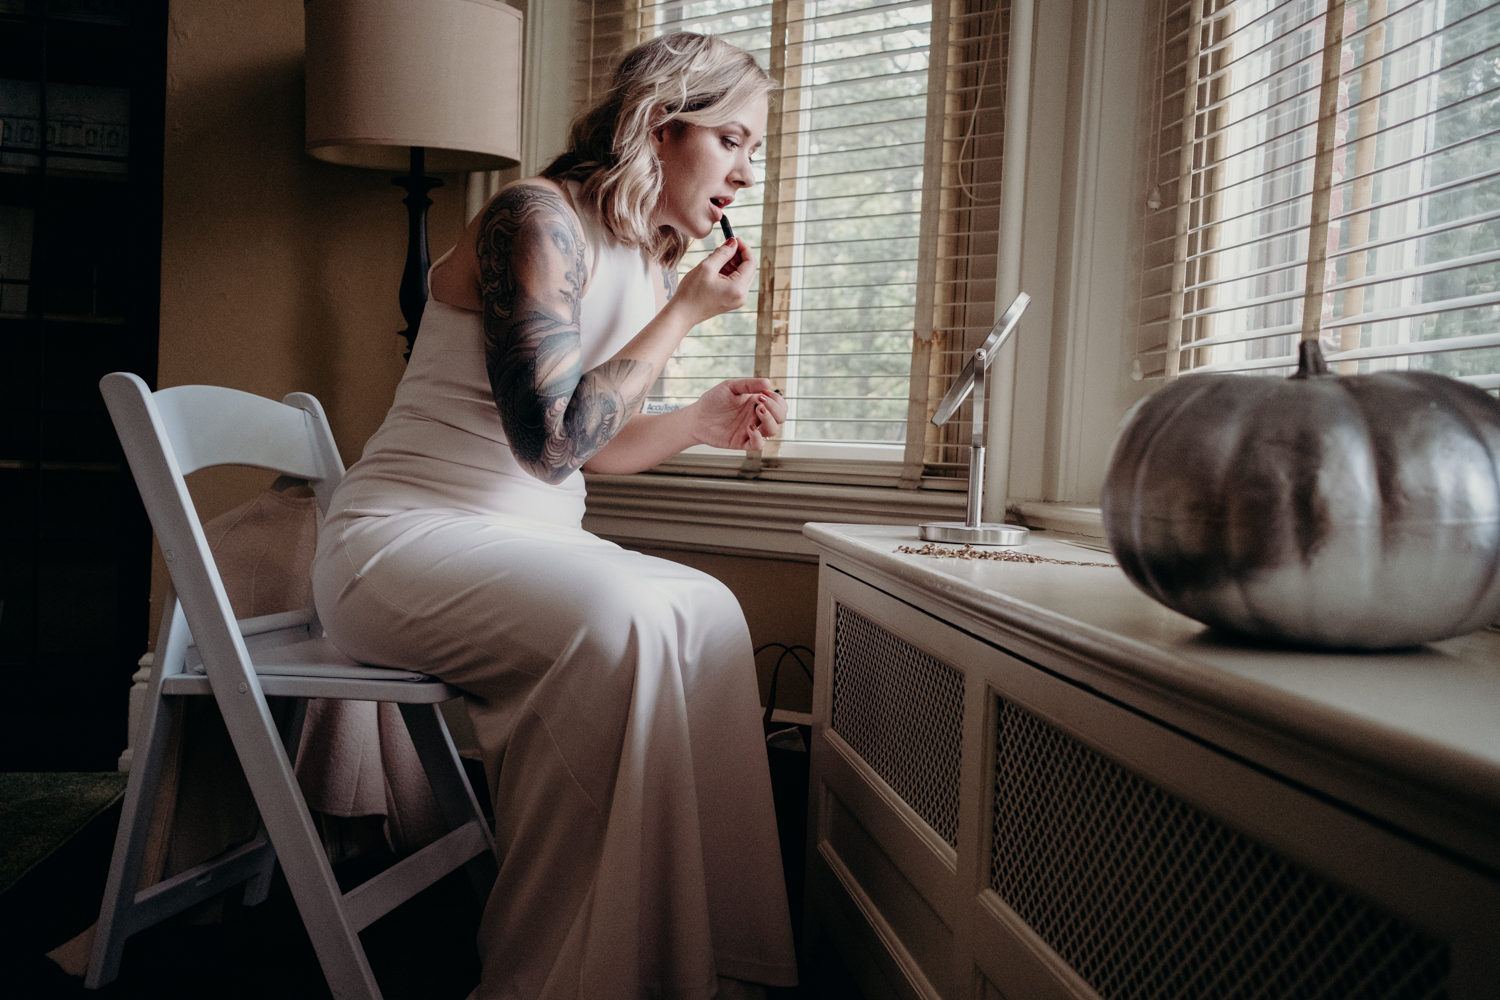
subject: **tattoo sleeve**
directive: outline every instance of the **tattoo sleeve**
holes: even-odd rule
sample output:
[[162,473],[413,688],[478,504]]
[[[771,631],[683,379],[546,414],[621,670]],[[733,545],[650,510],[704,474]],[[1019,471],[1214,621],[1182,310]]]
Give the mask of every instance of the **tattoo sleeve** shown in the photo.
[[641,405],[655,377],[652,364],[629,359],[609,361],[587,372],[581,371],[580,302],[586,278],[585,244],[569,209],[556,191],[540,186],[518,185],[501,193],[487,208],[477,243],[488,377],[499,414],[516,459],[535,477],[552,484],[562,481],[610,442]]

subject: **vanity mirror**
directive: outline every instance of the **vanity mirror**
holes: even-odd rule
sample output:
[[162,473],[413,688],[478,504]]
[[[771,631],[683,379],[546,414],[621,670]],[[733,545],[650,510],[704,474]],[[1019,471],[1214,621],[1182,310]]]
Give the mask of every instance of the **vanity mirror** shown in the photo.
[[929,522],[919,525],[919,537],[925,541],[998,546],[1018,546],[1024,544],[1029,534],[1028,528],[1016,525],[982,522],[985,457],[985,380],[990,365],[1013,333],[1031,300],[1028,294],[1021,291],[996,323],[982,346],[975,351],[940,404],[931,422],[942,427],[957,411],[972,390],[973,396],[968,492],[965,522]]

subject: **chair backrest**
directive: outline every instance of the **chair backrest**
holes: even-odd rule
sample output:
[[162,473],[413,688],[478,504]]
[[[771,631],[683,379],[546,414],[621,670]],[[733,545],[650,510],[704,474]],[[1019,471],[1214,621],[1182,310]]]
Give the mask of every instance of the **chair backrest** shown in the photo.
[[[152,393],[140,377],[122,372],[105,375],[100,387],[123,442],[126,431],[123,422],[154,416],[150,433],[157,436],[157,424],[182,476],[214,465],[242,465],[263,468],[308,480],[317,494],[321,508],[326,511],[328,497],[343,475],[343,467],[320,404],[308,393],[292,393],[282,403],[234,389],[202,385],[177,386]],[[146,428],[130,427],[131,434],[142,433]]]
[[210,386],[177,386],[153,393],[142,379],[128,372],[106,374],[99,385],[166,561],[184,615],[216,690],[223,681],[259,685],[184,478],[187,473],[215,465],[244,465],[262,468],[308,480],[325,514],[333,490],[345,472],[320,404],[310,394],[292,393],[282,403],[236,390]]

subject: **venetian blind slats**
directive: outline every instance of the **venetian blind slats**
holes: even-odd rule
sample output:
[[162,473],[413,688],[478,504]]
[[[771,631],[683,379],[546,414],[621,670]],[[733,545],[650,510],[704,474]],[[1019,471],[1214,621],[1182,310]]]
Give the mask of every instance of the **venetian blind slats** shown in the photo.
[[[1182,285],[1181,370],[1283,373],[1295,365],[1295,338],[1305,324],[1316,328],[1328,359],[1340,373],[1425,368],[1493,388],[1500,384],[1500,117],[1500,7],[1489,0],[1361,0],[1341,4],[1338,72],[1324,75],[1320,51],[1328,5],[1306,0],[1239,0],[1231,6],[1195,0],[1203,26],[1191,122],[1156,114],[1155,147],[1176,146],[1185,130],[1193,141],[1191,191],[1159,190],[1145,217],[1146,240],[1136,352],[1137,373],[1150,378],[1173,367],[1162,217],[1169,207],[1185,206],[1190,218],[1187,245],[1177,257],[1188,273]],[[1316,191],[1313,174],[1320,99],[1332,123],[1331,179]],[[1181,86],[1182,64],[1159,50],[1155,94]],[[1158,39],[1176,36],[1189,4],[1165,11]],[[1309,245],[1314,212],[1327,213],[1327,244]],[[1318,279],[1309,292],[1308,259],[1312,258]],[[1319,315],[1306,316],[1306,295]]]
[[1178,210],[1186,97],[1185,84],[1188,63],[1199,59],[1190,0],[1158,0],[1153,13],[1155,40],[1149,59],[1146,115],[1147,142],[1141,230],[1142,264],[1132,368],[1132,377],[1160,377],[1165,373],[1169,328],[1173,322],[1172,304],[1178,292],[1176,258]]
[[[738,199],[728,212],[737,230],[760,250],[761,282],[756,301],[741,311],[703,324],[688,338],[654,389],[655,406],[689,402],[720,379],[755,374],[770,377],[786,391],[790,413],[780,441],[746,460],[740,474],[763,475],[796,444],[799,455],[846,454],[851,446],[905,461],[904,485],[939,485],[965,468],[954,448],[926,426],[934,405],[992,320],[1002,162],[1007,5],[999,0],[691,0],[594,0],[580,35],[590,40],[579,71],[591,74],[596,98],[621,53],[654,35],[684,30],[715,34],[751,52],[778,79],[756,191]],[[710,248],[693,249],[683,266],[692,267]]]
[[889,375],[909,364],[909,333],[901,337],[910,290],[909,248],[900,245],[919,204],[919,182],[911,171],[920,154],[900,147],[920,138],[927,36],[926,4],[787,3],[781,102],[783,185],[774,193],[780,222],[774,267],[762,268],[760,304],[764,347],[756,371],[785,386],[789,410],[781,441],[769,444],[764,456],[773,459],[784,444],[879,443],[901,436],[899,387]]
[[970,404],[944,428],[933,428],[930,419],[968,357],[994,322],[1000,222],[1000,194],[1004,163],[1004,103],[1009,51],[1009,3],[971,3],[938,5],[934,11],[933,86],[928,103],[927,162],[931,175],[924,175],[926,216],[922,238],[903,485],[960,484],[967,474],[965,422],[971,418]]
[[[920,180],[928,21],[927,3],[810,3],[786,3],[780,32],[781,59],[765,61],[783,76],[774,138],[768,129],[767,155],[779,157],[780,175],[759,228],[745,234],[761,248],[762,266],[754,372],[773,378],[786,391],[790,415],[782,439],[802,443],[899,443],[904,430],[905,384],[909,363]],[[685,400],[727,374],[722,365],[705,360],[690,337],[673,369],[695,367],[693,380],[678,380],[674,390]],[[744,40],[692,16],[713,4],[694,4],[680,23],[686,30],[714,31],[742,45]]]

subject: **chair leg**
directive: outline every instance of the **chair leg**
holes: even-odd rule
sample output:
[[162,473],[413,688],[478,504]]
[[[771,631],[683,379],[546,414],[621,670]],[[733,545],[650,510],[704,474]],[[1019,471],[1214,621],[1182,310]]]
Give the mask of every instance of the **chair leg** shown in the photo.
[[[279,728],[283,746],[294,767],[296,761],[309,700],[305,698],[291,698],[280,714]],[[274,854],[268,856],[260,872],[246,883],[243,900],[245,906],[257,906],[267,899],[274,873],[276,858]],[[268,834],[263,821],[257,833],[257,839]]]
[[168,743],[171,716],[160,694],[159,682],[152,681],[144,711],[140,733],[142,741],[130,771],[103,900],[85,980],[86,988],[96,989],[114,980],[118,974],[125,942],[133,929],[129,925],[129,911],[135,900],[152,819],[159,776]]
[[302,734],[309,702],[308,698],[289,698],[290,703],[284,707],[279,729],[284,749],[294,767],[298,756]]
[[[258,906],[268,898],[276,863],[276,856],[274,852],[269,853],[257,873],[247,880],[242,898],[243,904],[247,907]],[[257,841],[270,836],[263,821],[259,826],[255,839]]]
[[85,978],[87,988],[96,989],[117,977],[125,941],[135,929],[129,920],[136,896],[153,814],[161,770],[169,744],[171,718],[161,689],[164,676],[180,672],[185,650],[191,639],[182,607],[173,588],[169,588],[163,609],[153,670],[138,730],[142,741],[131,767],[89,965]]
[[477,819],[490,849],[465,864],[471,882],[482,903],[487,899],[498,874],[493,839],[437,705],[400,704],[400,708],[440,810],[450,830]]
[[223,692],[215,682],[215,694],[246,777],[331,990],[338,1000],[380,1000],[380,992],[359,939],[344,914],[341,892],[273,720],[258,687],[242,694],[228,684]]

